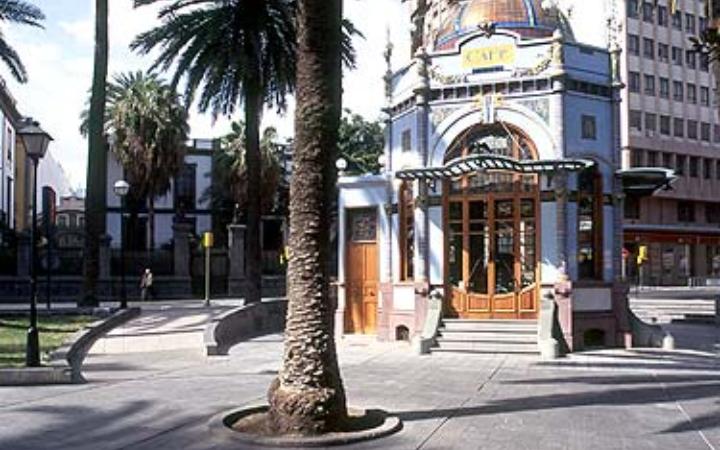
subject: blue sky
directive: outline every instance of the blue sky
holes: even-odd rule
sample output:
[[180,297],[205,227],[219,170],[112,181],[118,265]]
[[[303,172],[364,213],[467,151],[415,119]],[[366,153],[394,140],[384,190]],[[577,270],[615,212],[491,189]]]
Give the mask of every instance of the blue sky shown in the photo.
[[[80,111],[84,108],[91,82],[94,44],[94,0],[33,0],[47,15],[44,30],[13,26],[4,30],[6,37],[19,53],[29,72],[30,82],[24,86],[14,82],[5,67],[0,64],[0,75],[6,80],[22,114],[35,117],[55,139],[50,150],[65,169],[74,187],[84,187],[87,149],[87,143],[78,131]],[[358,53],[358,69],[346,76],[344,98],[345,106],[371,119],[378,119],[383,101],[382,77],[384,72],[382,54],[386,39],[386,28],[390,28],[396,47],[396,65],[409,57],[407,40],[409,24],[400,0],[345,0],[345,13],[365,35],[365,39],[356,41]],[[140,57],[128,51],[128,45],[135,35],[156,25],[156,7],[147,7],[136,10],[132,9],[132,0],[112,0],[110,6],[110,74],[131,70],[145,70],[153,59]],[[210,138],[223,135],[228,128],[228,118],[221,118],[214,124],[209,116],[200,115],[193,108],[191,118],[192,138]],[[265,125],[275,125],[284,136],[292,134],[292,113],[283,118],[270,111],[265,116]]]

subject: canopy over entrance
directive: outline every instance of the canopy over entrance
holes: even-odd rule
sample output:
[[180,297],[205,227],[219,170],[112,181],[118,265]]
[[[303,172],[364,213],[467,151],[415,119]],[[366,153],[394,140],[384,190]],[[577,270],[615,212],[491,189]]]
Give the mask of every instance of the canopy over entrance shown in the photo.
[[457,158],[450,161],[443,166],[437,167],[401,170],[396,173],[396,178],[403,180],[445,180],[484,171],[504,171],[525,174],[533,174],[550,173],[562,171],[580,171],[594,165],[594,161],[582,159],[538,160],[519,160],[505,156],[482,153],[476,153]]
[[673,170],[664,168],[646,167],[639,167],[637,168],[626,169],[616,172],[622,183],[624,194],[629,195],[642,197],[652,195],[659,190],[672,190],[671,184],[677,179]]

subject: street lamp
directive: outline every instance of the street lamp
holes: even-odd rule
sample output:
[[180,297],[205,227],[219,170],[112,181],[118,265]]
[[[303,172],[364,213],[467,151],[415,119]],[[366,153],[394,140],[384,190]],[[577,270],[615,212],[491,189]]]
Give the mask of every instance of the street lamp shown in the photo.
[[125,259],[125,246],[124,219],[125,198],[129,191],[130,186],[125,180],[119,180],[114,183],[113,190],[115,194],[119,197],[120,201],[121,233],[120,263],[121,285],[121,309],[126,309],[127,307],[126,285],[125,280],[125,269],[124,265]]
[[37,225],[37,171],[39,160],[45,156],[50,142],[54,139],[40,127],[38,122],[28,119],[18,133],[21,137],[25,145],[27,157],[33,162],[32,212],[32,221],[30,233],[31,247],[30,276],[30,325],[27,335],[26,358],[26,365],[30,367],[36,367],[40,365],[40,358],[39,337],[37,323],[37,273],[36,269],[37,251],[36,233]]

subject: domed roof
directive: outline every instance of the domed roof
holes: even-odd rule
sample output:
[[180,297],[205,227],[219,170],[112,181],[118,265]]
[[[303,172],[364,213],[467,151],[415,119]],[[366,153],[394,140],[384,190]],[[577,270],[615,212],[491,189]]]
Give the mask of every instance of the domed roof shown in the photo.
[[528,39],[546,37],[551,36],[555,29],[561,27],[561,20],[556,10],[542,8],[543,0],[470,0],[457,2],[435,35],[435,44],[437,49],[444,49],[452,47],[461,36],[474,32],[482,24],[494,24],[496,29],[506,29],[519,33],[522,38]]

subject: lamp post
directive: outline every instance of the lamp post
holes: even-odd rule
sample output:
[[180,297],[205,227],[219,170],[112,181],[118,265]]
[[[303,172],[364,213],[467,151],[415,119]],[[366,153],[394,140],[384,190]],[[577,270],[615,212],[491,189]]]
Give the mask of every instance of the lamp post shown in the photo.
[[121,232],[120,263],[121,285],[121,309],[127,309],[127,301],[125,277],[125,244],[124,221],[125,198],[129,191],[130,186],[125,180],[120,180],[115,182],[113,188],[114,192],[120,199]]
[[39,126],[38,122],[28,119],[25,125],[18,133],[24,141],[28,158],[32,161],[33,165],[32,210],[31,239],[30,284],[30,326],[27,333],[26,358],[26,365],[30,367],[36,367],[40,365],[40,358],[39,337],[37,323],[37,272],[36,268],[37,252],[37,239],[36,235],[37,223],[37,170],[40,159],[44,157],[52,137]]

